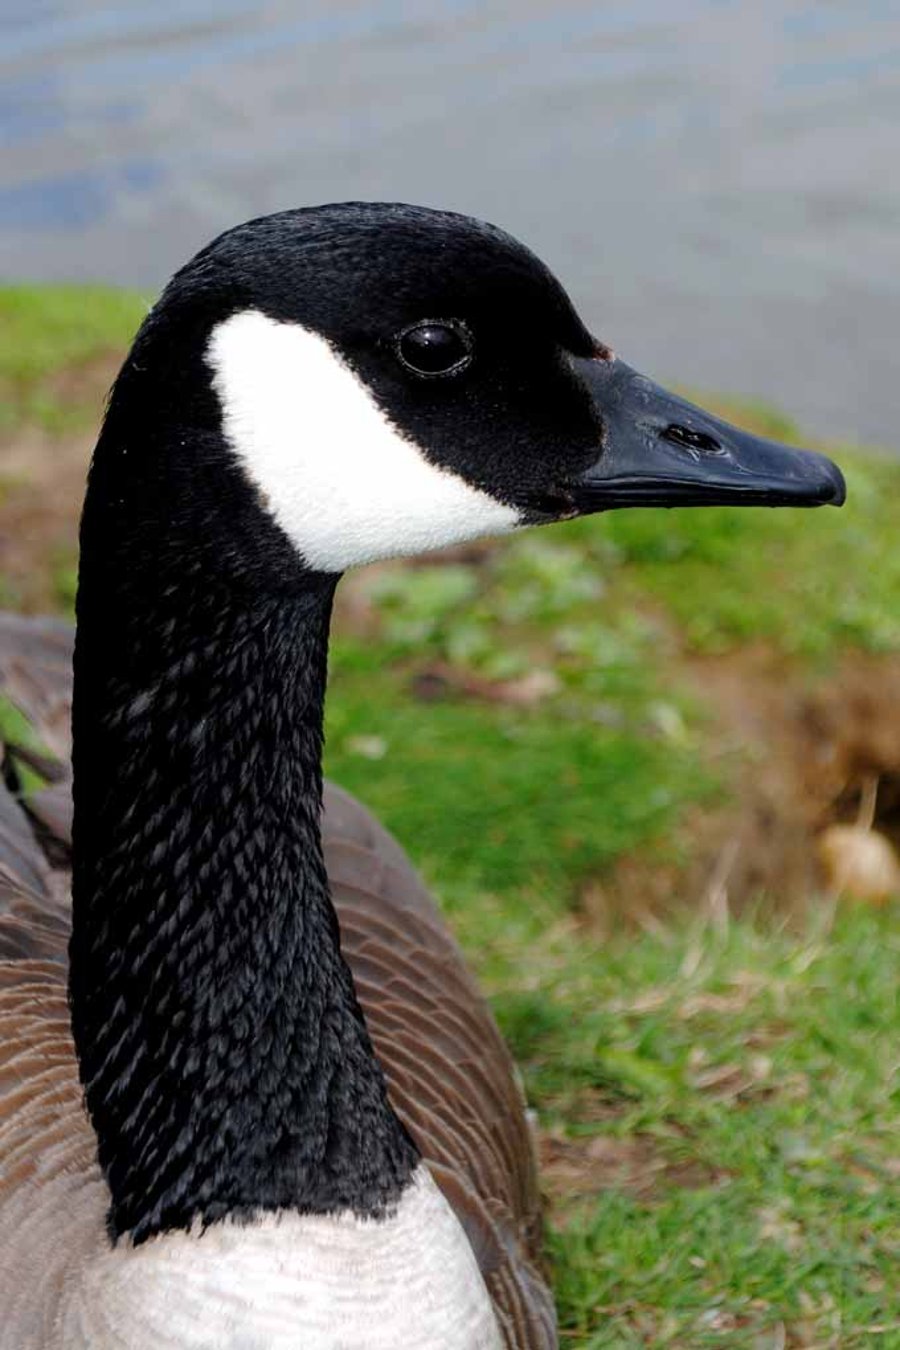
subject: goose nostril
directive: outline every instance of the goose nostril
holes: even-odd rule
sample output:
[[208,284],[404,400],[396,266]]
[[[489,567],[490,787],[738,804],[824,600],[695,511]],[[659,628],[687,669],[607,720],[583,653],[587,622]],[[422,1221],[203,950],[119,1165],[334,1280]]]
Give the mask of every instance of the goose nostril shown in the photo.
[[670,424],[661,433],[662,438],[674,444],[706,454],[716,455],[725,453],[725,449],[719,441],[711,434],[688,427],[682,424]]

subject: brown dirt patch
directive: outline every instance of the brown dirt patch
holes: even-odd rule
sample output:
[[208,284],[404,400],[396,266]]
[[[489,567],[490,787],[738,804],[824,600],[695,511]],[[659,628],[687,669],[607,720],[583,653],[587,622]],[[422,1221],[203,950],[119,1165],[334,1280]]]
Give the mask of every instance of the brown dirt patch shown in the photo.
[[896,846],[900,846],[900,657],[847,653],[829,675],[813,680],[770,656],[733,656],[727,669],[698,671],[699,685],[714,699],[718,720],[735,730],[742,756],[738,798],[722,847],[732,838],[737,846],[729,880],[736,897],[748,899],[760,894],[781,892],[796,905],[822,889],[824,879],[818,863],[816,842],[824,828],[836,823],[854,824],[865,812],[867,793],[873,792],[871,825]]
[[724,1178],[697,1159],[668,1159],[650,1136],[637,1134],[624,1138],[606,1135],[573,1138],[551,1131],[540,1134],[538,1146],[542,1187],[547,1193],[555,1222],[564,1224],[567,1216],[573,1216],[583,1204],[610,1190],[622,1190],[642,1201],[651,1202],[664,1190],[671,1188],[697,1189],[721,1182]]
[[33,429],[0,446],[0,574],[16,608],[34,612],[58,607],[57,570],[74,562],[77,552],[77,531],[87,469],[93,442],[92,433],[56,439]]
[[729,915],[763,899],[797,914],[828,895],[828,881],[820,861],[819,840],[828,825],[854,823],[865,813],[867,798],[874,809],[871,825],[900,851],[900,656],[846,653],[828,674],[813,676],[781,656],[761,647],[742,649],[724,656],[684,660],[684,682],[701,697],[714,729],[711,740],[713,764],[734,787],[726,800],[689,811],[683,821],[676,859],[634,855],[622,860],[612,875],[590,880],[578,900],[578,908],[590,928],[601,933],[625,914],[650,927],[677,903],[706,908],[712,924],[727,924]]
[[121,350],[99,353],[87,361],[67,366],[49,377],[41,389],[49,404],[72,410],[73,420],[86,429],[65,436],[51,435],[32,425],[0,441],[0,574],[10,601],[22,610],[37,612],[60,604],[55,575],[61,567],[73,565],[77,551],[77,532],[88,464],[108,393],[122,358]]
[[87,360],[62,367],[47,378],[43,387],[47,398],[54,403],[75,411],[77,415],[99,426],[104,404],[123,360],[123,352],[117,348],[97,353]]

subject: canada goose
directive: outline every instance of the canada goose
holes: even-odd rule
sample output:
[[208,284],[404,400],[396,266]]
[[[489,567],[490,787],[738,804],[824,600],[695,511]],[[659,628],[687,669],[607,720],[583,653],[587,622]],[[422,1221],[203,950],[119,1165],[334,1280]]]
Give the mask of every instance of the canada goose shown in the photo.
[[[279,214],[238,227],[213,242],[176,275],[143,325],[114,387],[90,472],[82,524],[73,707],[74,837],[68,1006],[66,998],[66,778],[21,808],[6,787],[0,797],[0,1168],[0,1345],[5,1350],[224,1350],[470,1350],[557,1345],[551,1298],[539,1270],[539,1206],[528,1130],[508,1055],[457,949],[398,847],[353,800],[333,791],[322,806],[321,735],[329,614],[338,576],[351,566],[619,506],[726,502],[810,505],[843,500],[841,475],[825,458],[754,439],[655,387],[589,336],[557,281],[532,254],[500,230],[460,216],[401,205],[347,204]],[[2,680],[50,750],[64,758],[70,636],[60,624],[6,618],[0,630]]]

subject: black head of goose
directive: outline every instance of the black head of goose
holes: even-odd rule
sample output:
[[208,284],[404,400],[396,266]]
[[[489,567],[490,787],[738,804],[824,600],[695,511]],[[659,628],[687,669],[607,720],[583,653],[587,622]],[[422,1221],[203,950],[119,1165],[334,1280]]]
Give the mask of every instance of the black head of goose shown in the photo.
[[[0,820],[6,915],[0,924],[0,1159],[0,1277],[3,1350],[211,1347],[449,1350],[556,1345],[551,1302],[538,1268],[539,1209],[527,1126],[507,1053],[456,949],[396,845],[350,800],[328,794],[322,823],[321,742],[328,628],[334,586],[348,567],[625,505],[816,504],[843,500],[841,475],[825,458],[755,439],[656,387],[589,335],[557,281],[530,252],[498,229],[457,215],[398,205],[348,204],[269,216],[223,234],[176,275],[143,325],[114,388],[92,465],[83,517],[74,670],[74,861],[69,983],[70,1025],[91,1126],[81,1108],[59,970],[67,913],[31,825],[7,794]],[[0,663],[10,694],[40,720],[67,657],[67,634],[9,619],[0,630]],[[64,863],[66,811],[58,796],[39,835]]]

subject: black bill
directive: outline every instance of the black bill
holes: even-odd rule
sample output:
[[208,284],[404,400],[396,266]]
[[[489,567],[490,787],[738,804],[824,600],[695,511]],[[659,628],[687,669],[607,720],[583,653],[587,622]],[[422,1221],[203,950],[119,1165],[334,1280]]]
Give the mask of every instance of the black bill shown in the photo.
[[844,504],[846,492],[843,476],[835,464],[819,453],[794,449],[740,430],[665,390],[615,358],[610,360],[575,360],[573,364],[594,398],[604,429],[602,452],[597,462],[571,488],[575,506],[583,513],[638,506],[703,506],[708,505],[811,506]]

